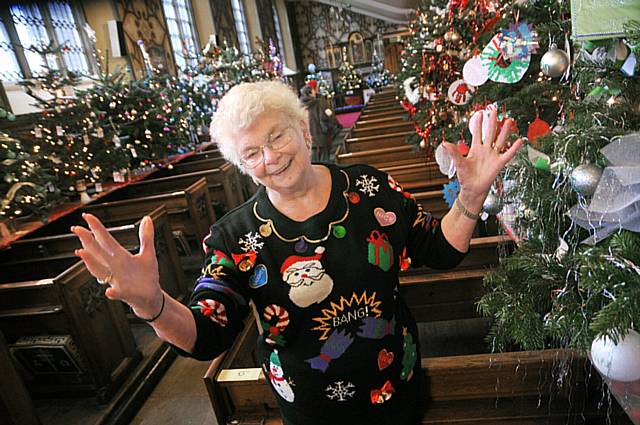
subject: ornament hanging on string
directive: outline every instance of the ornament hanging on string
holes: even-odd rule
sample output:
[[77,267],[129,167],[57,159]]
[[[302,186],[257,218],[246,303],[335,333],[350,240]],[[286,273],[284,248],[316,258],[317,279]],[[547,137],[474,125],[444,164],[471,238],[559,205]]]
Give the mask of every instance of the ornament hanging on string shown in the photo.
[[542,56],[540,64],[540,69],[546,76],[554,78],[560,77],[566,73],[570,64],[570,60],[568,54],[564,51],[558,48],[554,42],[546,53]]
[[411,77],[406,79],[403,83],[404,92],[406,97],[412,105],[414,105],[419,102],[420,98],[420,88],[412,88],[412,84],[416,77]]
[[539,113],[536,113],[536,119],[530,123],[527,133],[527,137],[532,144],[538,146],[537,139],[546,135],[550,133],[551,129],[550,125],[539,117]]
[[470,100],[475,90],[473,86],[468,85],[462,78],[453,82],[450,86],[448,92],[448,97],[450,101],[454,104],[459,106],[467,104]]
[[495,215],[499,213],[502,209],[503,205],[502,205],[500,197],[493,192],[489,192],[483,204],[482,210],[489,215]]
[[587,164],[583,164],[575,168],[570,175],[570,181],[575,191],[583,196],[592,196],[595,192],[603,172],[603,169],[594,164],[588,163]]
[[606,336],[602,336],[594,340],[591,347],[591,359],[593,364],[600,373],[605,377],[611,380],[626,382],[632,382],[640,380],[640,346],[640,334],[633,330],[629,330],[627,334],[620,338],[617,344],[612,340]]
[[478,87],[486,83],[489,79],[489,75],[488,68],[484,66],[481,56],[477,55],[468,60],[465,64],[463,68],[463,77],[465,82],[472,86]]
[[491,40],[483,51],[481,56],[483,64],[488,70],[489,79],[496,82],[513,84],[521,80],[526,73],[530,64],[530,56],[520,59],[516,57],[510,59],[509,44],[505,42],[505,36],[501,33],[497,33]]

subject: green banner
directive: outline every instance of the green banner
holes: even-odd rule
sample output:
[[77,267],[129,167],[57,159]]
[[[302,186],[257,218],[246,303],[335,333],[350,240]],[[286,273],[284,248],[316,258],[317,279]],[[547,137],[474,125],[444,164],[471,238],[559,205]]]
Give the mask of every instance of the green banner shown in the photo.
[[624,34],[624,24],[630,20],[640,20],[640,0],[571,0],[572,38],[580,40],[590,40],[619,37]]

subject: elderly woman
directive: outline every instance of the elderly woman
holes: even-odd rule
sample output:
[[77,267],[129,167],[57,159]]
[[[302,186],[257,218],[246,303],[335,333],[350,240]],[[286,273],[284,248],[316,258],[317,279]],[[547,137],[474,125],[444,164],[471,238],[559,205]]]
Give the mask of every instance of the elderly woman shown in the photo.
[[90,228],[73,227],[84,248],[77,251],[93,275],[110,285],[105,294],[110,299],[128,302],[136,315],[150,322],[157,334],[185,355],[210,360],[231,346],[254,302],[263,332],[258,345],[259,359],[275,393],[286,425],[363,424],[420,424],[420,359],[417,326],[399,292],[398,272],[409,265],[451,269],[465,256],[485,197],[498,172],[514,155],[522,142],[507,146],[511,124],[508,120],[498,135],[494,112],[483,144],[480,120],[474,122],[472,148],[464,159],[453,145],[445,146],[456,163],[461,190],[455,207],[439,222],[421,208],[392,177],[367,165],[334,166],[310,163],[310,138],[307,114],[292,91],[279,81],[237,85],[222,99],[211,125],[212,135],[224,156],[261,185],[254,197],[216,222],[203,243],[206,259],[201,276],[197,281],[188,307],[169,297],[159,286],[151,220],[145,218],[140,232],[141,250],[134,256],[119,246],[94,216],[84,216]]

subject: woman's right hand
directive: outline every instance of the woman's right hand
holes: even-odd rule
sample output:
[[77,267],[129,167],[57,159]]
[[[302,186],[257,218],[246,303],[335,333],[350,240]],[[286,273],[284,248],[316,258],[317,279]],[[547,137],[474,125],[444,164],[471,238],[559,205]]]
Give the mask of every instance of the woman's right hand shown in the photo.
[[93,276],[109,285],[105,292],[106,297],[112,300],[120,300],[130,305],[137,316],[144,319],[155,317],[161,309],[163,296],[159,281],[159,273],[155,250],[153,221],[146,215],[139,226],[140,249],[138,254],[132,254],[119,244],[115,238],[111,235],[97,217],[86,213],[82,215],[88,225],[89,229],[79,226],[72,226],[71,231],[78,236],[84,249],[75,250],[75,255],[81,258]]

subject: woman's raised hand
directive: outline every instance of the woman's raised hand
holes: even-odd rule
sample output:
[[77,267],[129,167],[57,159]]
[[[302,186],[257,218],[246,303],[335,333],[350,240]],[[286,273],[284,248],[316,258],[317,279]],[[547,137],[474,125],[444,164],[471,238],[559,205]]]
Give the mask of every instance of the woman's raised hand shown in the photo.
[[82,214],[90,229],[79,226],[73,226],[70,230],[78,236],[84,248],[76,250],[75,254],[83,260],[91,274],[101,283],[110,285],[105,292],[106,297],[113,300],[120,300],[130,305],[137,316],[145,319],[154,317],[160,311],[163,301],[163,295],[160,287],[158,265],[156,257],[154,242],[154,232],[152,220],[147,216],[143,218],[139,228],[140,251],[136,254],[132,254],[122,247],[108,231],[98,218],[90,214]]
[[497,111],[493,110],[490,114],[488,127],[483,142],[482,126],[483,113],[476,113],[480,116],[473,119],[470,130],[472,134],[472,142],[470,150],[466,157],[462,156],[455,145],[445,142],[444,146],[451,155],[457,170],[457,174],[461,189],[467,199],[480,199],[480,205],[484,200],[500,170],[513,158],[522,144],[523,140],[519,139],[508,147],[508,139],[513,130],[513,120],[510,118],[505,121],[498,134]]

